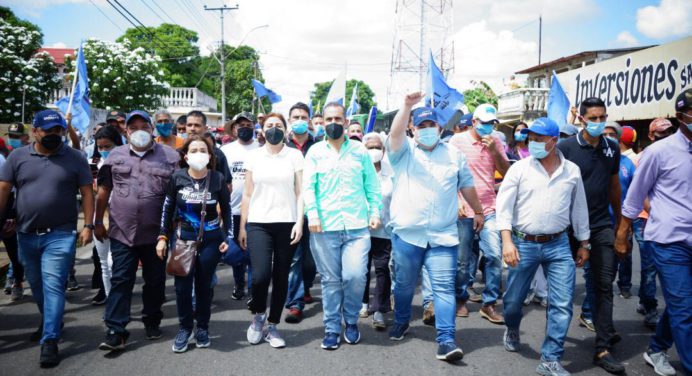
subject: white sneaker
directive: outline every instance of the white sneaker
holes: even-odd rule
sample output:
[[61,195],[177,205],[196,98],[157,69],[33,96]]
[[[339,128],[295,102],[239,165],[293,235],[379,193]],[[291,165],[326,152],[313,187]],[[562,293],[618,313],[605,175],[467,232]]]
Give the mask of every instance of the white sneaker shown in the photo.
[[658,375],[665,376],[672,376],[676,375],[676,370],[670,363],[668,359],[668,354],[662,351],[663,352],[654,353],[650,350],[649,350],[643,354],[643,356],[647,364],[648,364],[654,368],[654,372]]
[[275,324],[269,324],[267,327],[266,333],[263,339],[270,344],[273,348],[282,348],[286,346],[285,340],[281,337],[279,333]]
[[262,339],[266,320],[266,312],[261,314],[255,314],[251,323],[247,331],[247,339],[249,343],[255,345],[260,343]]
[[359,317],[362,318],[366,318],[369,316],[368,309],[368,305],[366,304],[362,304],[362,307],[360,311],[359,312]]

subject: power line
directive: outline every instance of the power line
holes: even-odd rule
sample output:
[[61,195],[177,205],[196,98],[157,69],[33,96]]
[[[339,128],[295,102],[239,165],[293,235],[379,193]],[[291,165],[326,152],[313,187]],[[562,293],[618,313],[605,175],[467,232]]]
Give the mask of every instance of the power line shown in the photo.
[[[117,0],[111,0],[114,2],[128,14],[132,19],[131,19],[118,9],[110,0],[105,0],[115,9],[129,22],[137,29],[148,35],[150,39],[150,43],[153,45],[155,39],[157,44],[165,49],[171,48],[164,42],[160,39],[154,34],[138,19],[125,7]],[[139,26],[132,21],[133,18],[140,26]]]
[[97,5],[93,0],[89,0],[94,7],[107,19],[117,28],[122,32],[124,32],[124,29],[118,25],[101,9]]
[[162,23],[166,23],[166,21],[160,16],[158,12],[157,12],[149,5],[143,0],[140,0],[146,7],[162,21]]
[[172,24],[177,24],[169,14],[160,6],[158,4],[156,1],[157,0],[151,0],[154,5],[170,20]]

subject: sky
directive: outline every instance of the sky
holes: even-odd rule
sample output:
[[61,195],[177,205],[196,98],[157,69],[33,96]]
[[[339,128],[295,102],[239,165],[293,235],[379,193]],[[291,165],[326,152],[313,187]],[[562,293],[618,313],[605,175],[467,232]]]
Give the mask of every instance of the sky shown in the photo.
[[[380,109],[396,109],[403,100],[400,93],[392,93],[390,86],[414,90],[418,87],[418,79],[409,75],[396,74],[392,85],[390,71],[395,39],[409,40],[419,18],[403,11],[402,3],[420,4],[418,0],[238,0],[233,2],[218,0],[118,0],[145,25],[152,26],[171,21],[198,32],[202,54],[208,54],[211,47],[220,40],[221,34],[218,12],[204,11],[203,6],[239,5],[239,9],[226,13],[224,36],[226,43],[250,45],[260,52],[260,64],[267,87],[282,95],[283,101],[274,105],[274,110],[285,111],[296,101],[307,101],[315,83],[332,80],[345,70],[347,79],[362,79],[372,88]],[[460,91],[472,87],[472,81],[487,81],[496,92],[501,92],[512,73],[538,64],[538,17],[542,16],[542,62],[584,51],[591,50],[660,44],[692,35],[692,1],[684,0],[422,0],[429,4],[448,3],[441,22],[447,23],[447,34],[432,26],[426,29],[432,45],[447,35],[447,45],[454,45],[454,69],[448,74],[448,83]],[[44,47],[77,47],[81,39],[92,38],[115,40],[131,25],[104,0],[0,0],[0,5],[9,6],[17,15],[38,25],[44,33]],[[396,8],[405,16],[396,17]],[[413,42],[418,49],[418,39]]]

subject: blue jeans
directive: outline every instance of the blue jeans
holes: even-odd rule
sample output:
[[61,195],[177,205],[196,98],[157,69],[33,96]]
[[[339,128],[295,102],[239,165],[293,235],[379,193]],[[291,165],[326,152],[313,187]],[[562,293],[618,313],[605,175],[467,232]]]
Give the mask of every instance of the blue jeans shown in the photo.
[[65,287],[75,254],[76,231],[53,231],[42,235],[38,235],[34,233],[18,233],[19,257],[21,263],[24,267],[26,280],[30,285],[33,297],[42,315],[43,325],[43,335],[41,339],[41,344],[50,339],[60,339],[61,326],[63,319],[65,300]]
[[370,248],[370,235],[367,228],[355,230],[331,231],[310,234],[310,245],[317,269],[321,276],[322,297],[323,305],[325,332],[330,333],[341,333],[341,324],[342,316],[346,324],[356,324],[365,287],[368,252]]
[[[617,284],[620,291],[629,291],[632,287],[632,256],[630,252],[623,260],[618,258],[617,265],[617,273],[618,275]],[[628,239],[631,245],[632,239]]]
[[305,293],[309,291],[313,284],[316,274],[315,262],[310,251],[310,241],[309,230],[307,226],[308,221],[306,217],[304,221],[303,236],[294,254],[290,269],[288,284],[288,292],[285,307],[286,309],[295,308],[303,311],[305,304],[304,299]]
[[493,305],[499,297],[500,293],[502,278],[502,250],[500,234],[496,227],[495,213],[485,216],[485,224],[479,234],[480,240],[480,249],[483,253],[485,260],[484,274],[485,276],[485,288],[482,294],[483,301],[483,305]]
[[193,312],[193,287],[194,293],[197,327],[207,329],[211,312],[212,282],[215,271],[221,257],[219,249],[220,244],[224,241],[224,235],[222,231],[218,230],[213,232],[204,234],[204,238],[198,249],[197,256],[193,268],[188,276],[184,277],[175,276],[175,283],[177,310],[180,327],[185,329],[192,330],[194,325]]
[[662,290],[666,306],[665,310],[657,325],[656,332],[651,340],[650,347],[655,352],[668,350],[674,342],[682,364],[688,374],[692,373],[692,321],[692,285],[691,281],[692,269],[692,247],[681,242],[670,244],[664,244],[653,242],[649,242],[653,252],[655,265],[659,275]]
[[520,259],[519,264],[509,269],[507,288],[503,298],[505,323],[507,327],[518,330],[523,316],[522,311],[523,303],[539,265],[542,266],[548,285],[548,300],[546,334],[541,350],[542,360],[549,361],[560,361],[564,352],[564,341],[567,334],[572,317],[572,302],[574,291],[576,268],[572,255],[567,234],[564,234],[558,238],[545,243],[529,242],[513,237],[514,242],[518,250]]
[[656,289],[656,267],[654,261],[653,249],[650,242],[643,240],[643,234],[646,223],[645,219],[638,218],[632,222],[634,236],[639,245],[640,259],[641,264],[639,296],[640,302],[644,307],[647,312],[653,311],[657,308]]
[[[236,265],[232,266],[234,282],[235,282],[235,288],[241,291],[245,289],[246,283],[246,271],[247,273],[247,283],[248,293],[252,287],[252,270],[249,253],[244,251],[244,261]],[[240,227],[241,215],[233,215],[234,229],[234,240],[238,246],[240,246],[237,235],[240,231]]]
[[437,343],[454,342],[455,336],[455,318],[456,304],[454,291],[455,285],[455,277],[457,269],[457,246],[447,247],[418,247],[404,241],[394,233],[392,237],[392,243],[396,283],[394,291],[395,305],[395,324],[408,324],[411,319],[411,305],[419,274],[424,264],[428,272],[433,297],[437,335]]
[[592,308],[595,304],[594,302],[595,298],[595,294],[593,290],[593,286],[591,280],[590,262],[589,264],[588,260],[583,266],[583,275],[585,282],[585,296],[583,300],[581,309],[582,315],[585,319],[589,320],[593,320]]

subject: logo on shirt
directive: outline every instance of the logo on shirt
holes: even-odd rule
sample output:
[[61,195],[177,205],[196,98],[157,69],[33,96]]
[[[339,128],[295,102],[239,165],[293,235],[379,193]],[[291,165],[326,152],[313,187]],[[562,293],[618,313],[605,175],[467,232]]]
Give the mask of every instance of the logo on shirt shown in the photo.
[[231,173],[234,181],[235,180],[244,180],[245,174],[246,174],[246,170],[244,167],[244,162],[242,161],[236,161],[231,163]]
[[[204,198],[204,191],[196,191],[191,187],[185,187],[180,190],[181,198],[183,200],[190,204],[201,203]],[[206,196],[206,200],[211,200],[211,192],[207,192]]]

